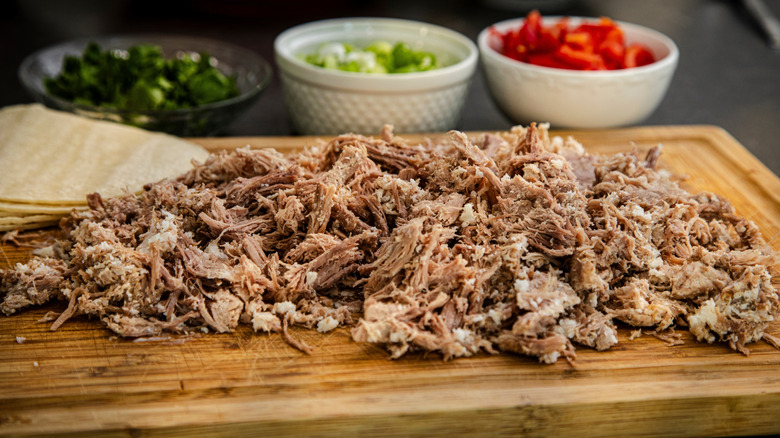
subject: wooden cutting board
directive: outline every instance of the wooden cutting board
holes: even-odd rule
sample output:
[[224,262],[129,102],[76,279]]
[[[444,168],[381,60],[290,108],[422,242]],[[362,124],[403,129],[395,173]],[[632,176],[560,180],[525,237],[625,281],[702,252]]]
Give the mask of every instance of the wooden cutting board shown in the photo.
[[[412,435],[545,436],[560,434],[582,436],[668,436],[735,435],[780,433],[780,351],[763,342],[752,344],[750,357],[737,354],[724,345],[699,344],[683,332],[684,345],[670,346],[648,334],[629,341],[630,329],[620,329],[620,343],[610,351],[600,353],[580,347],[575,367],[563,361],[545,366],[528,357],[487,355],[445,362],[437,355],[409,355],[393,362],[380,347],[352,342],[346,328],[325,335],[303,329],[291,332],[317,349],[309,356],[287,345],[279,335],[259,335],[244,327],[232,334],[135,340],[119,339],[95,321],[74,317],[56,332],[49,331],[49,323],[37,322],[47,312],[65,307],[53,305],[0,319],[0,435],[74,434],[80,436],[345,436]],[[722,129],[708,126],[672,126],[561,133],[574,135],[592,152],[613,153],[637,148],[643,151],[660,142],[665,146],[661,166],[688,177],[684,185],[694,191],[709,190],[729,197],[740,214],[755,221],[776,251],[780,248],[780,180]],[[248,145],[289,150],[317,141],[306,137],[200,139],[196,140],[212,150]],[[29,258],[28,252],[7,245],[0,247],[0,269]],[[780,336],[780,322],[769,331]]]

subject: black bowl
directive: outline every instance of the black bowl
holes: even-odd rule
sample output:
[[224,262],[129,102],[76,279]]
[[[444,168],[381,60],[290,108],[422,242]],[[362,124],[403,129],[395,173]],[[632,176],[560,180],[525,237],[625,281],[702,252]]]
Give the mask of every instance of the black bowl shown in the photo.
[[[62,43],[37,51],[26,58],[21,64],[18,71],[19,78],[25,88],[35,100],[51,108],[70,112],[96,119],[114,121],[155,131],[160,131],[179,136],[206,136],[214,134],[227,126],[254,103],[263,91],[270,83],[272,71],[268,62],[256,53],[237,46],[209,39],[166,35],[128,35],[78,39]],[[216,68],[226,75],[235,77],[240,94],[232,98],[196,107],[172,110],[121,110],[74,103],[49,94],[44,85],[45,78],[57,76],[62,68],[63,60],[66,55],[81,56],[89,42],[96,42],[103,50],[112,49],[125,50],[137,44],[153,44],[160,47],[165,57],[170,58],[181,54],[207,52],[214,60]]]

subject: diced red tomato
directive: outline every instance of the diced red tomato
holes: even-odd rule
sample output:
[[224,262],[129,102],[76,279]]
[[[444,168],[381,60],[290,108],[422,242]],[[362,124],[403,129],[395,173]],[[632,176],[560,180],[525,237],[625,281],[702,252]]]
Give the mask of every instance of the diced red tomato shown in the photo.
[[592,51],[594,44],[594,40],[591,34],[587,32],[576,31],[567,33],[563,41],[564,45],[568,46],[574,50],[583,51]]
[[501,53],[516,60],[546,67],[583,70],[611,70],[636,67],[649,64],[655,61],[653,54],[644,46],[635,43],[626,48],[622,29],[611,19],[603,17],[596,23],[588,23],[582,24],[573,29],[569,29],[569,18],[564,18],[549,26],[543,26],[541,13],[532,10],[521,27],[502,33],[493,28],[490,33],[502,42]]
[[556,22],[550,29],[554,37],[559,41],[563,41],[567,34],[569,30],[569,21],[568,17],[564,17]]
[[536,65],[557,68],[561,68],[555,52],[549,52],[545,53],[536,53],[529,55],[526,62]]
[[605,38],[598,46],[597,51],[602,57],[608,69],[618,69],[622,67],[625,54],[625,46],[622,31],[618,28],[614,28],[606,34]]
[[585,50],[578,50],[568,45],[562,45],[556,53],[556,58],[563,66],[560,68],[566,68],[578,70],[606,70],[606,65],[603,59],[599,54],[590,52]]
[[637,44],[631,44],[625,51],[624,67],[629,68],[638,67],[650,64],[655,61],[653,54],[644,46]]

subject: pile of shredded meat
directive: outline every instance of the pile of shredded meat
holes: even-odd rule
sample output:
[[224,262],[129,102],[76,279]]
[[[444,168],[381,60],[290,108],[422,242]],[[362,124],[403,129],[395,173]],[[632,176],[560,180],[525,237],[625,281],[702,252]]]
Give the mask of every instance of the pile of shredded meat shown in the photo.
[[69,304],[52,326],[55,330],[73,315],[91,315],[122,337],[156,336],[164,332],[229,332],[246,323],[258,332],[281,332],[290,344],[306,352],[311,348],[288,332],[290,326],[304,326],[326,332],[340,325],[351,326],[354,341],[384,344],[394,358],[415,350],[438,352],[446,359],[502,350],[533,356],[546,363],[575,358],[575,343],[603,351],[618,343],[616,321],[662,334],[684,326],[701,342],[724,342],[747,355],[746,344],[762,339],[778,344],[765,330],[780,312],[780,300],[770,272],[775,257],[754,223],[736,216],[728,201],[712,193],[692,195],[680,188],[667,172],[655,170],[661,147],[640,158],[636,152],[605,156],[589,155],[575,139],[550,138],[545,124],[472,139],[453,131],[443,141],[409,144],[386,127],[379,139],[346,134],[287,158],[273,150],[242,149],[216,154],[180,177],[147,185],[141,194],[105,199],[97,194],[89,196],[90,211],[75,212],[60,224],[67,237],[41,250],[29,262],[1,272],[0,309],[7,315],[57,298]]

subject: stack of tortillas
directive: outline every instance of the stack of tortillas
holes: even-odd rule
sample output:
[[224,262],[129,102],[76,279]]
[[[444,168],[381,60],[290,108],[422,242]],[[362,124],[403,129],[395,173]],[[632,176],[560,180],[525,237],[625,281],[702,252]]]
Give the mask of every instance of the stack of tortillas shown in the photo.
[[176,176],[192,168],[192,160],[203,162],[209,153],[200,146],[169,135],[151,132],[110,122],[98,121],[68,113],[46,109],[43,105],[34,104],[7,107],[0,110],[0,231],[36,228],[55,224],[73,209],[87,209],[86,195],[97,192],[106,197],[139,192],[145,184]]

